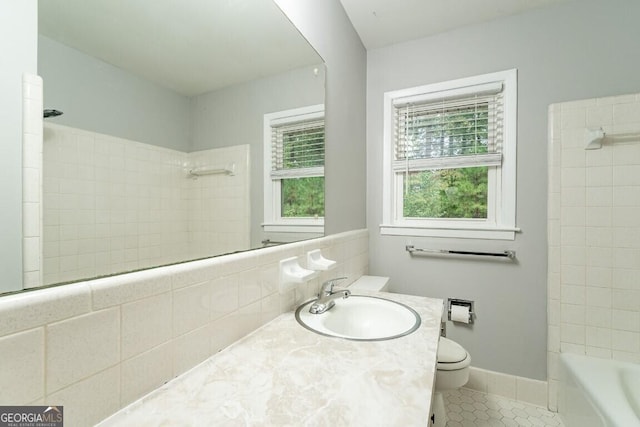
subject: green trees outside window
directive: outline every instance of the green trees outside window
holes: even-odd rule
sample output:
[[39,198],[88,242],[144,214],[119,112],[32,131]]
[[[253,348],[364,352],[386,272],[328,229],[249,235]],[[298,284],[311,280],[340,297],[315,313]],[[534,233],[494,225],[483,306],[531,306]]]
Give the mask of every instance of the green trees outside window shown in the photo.
[[[318,176],[300,177],[281,179],[281,217],[296,218],[315,218],[324,217],[324,176]],[[324,167],[324,122],[320,121],[316,124],[283,133],[283,168],[290,170]]]
[[[419,170],[409,170],[405,174],[404,185],[403,214],[404,218],[464,219],[487,219],[488,183],[488,167],[465,165],[460,167]],[[407,119],[406,146],[406,156],[409,161],[413,159],[443,159],[446,163],[448,159],[461,159],[488,152],[488,104],[483,104],[460,105],[444,110],[436,110],[418,111]]]
[[405,189],[403,211],[403,216],[409,218],[472,218],[487,219],[488,166],[463,168],[432,170],[410,173],[405,180]]
[[324,217],[324,177],[310,177],[304,178],[282,179],[282,217]]

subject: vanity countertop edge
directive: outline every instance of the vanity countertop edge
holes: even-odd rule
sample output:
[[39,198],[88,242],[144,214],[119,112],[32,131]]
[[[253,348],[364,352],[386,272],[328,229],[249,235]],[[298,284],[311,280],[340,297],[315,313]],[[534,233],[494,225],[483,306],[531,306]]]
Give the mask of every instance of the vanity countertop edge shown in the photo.
[[284,313],[188,371],[120,410],[100,423],[101,427],[114,426],[203,425],[204,420],[209,425],[296,426],[300,425],[399,426],[427,426],[435,380],[437,350],[443,302],[439,299],[382,292],[360,292],[356,294],[378,296],[409,305],[421,315],[421,325],[416,331],[406,336],[386,341],[355,341],[319,335],[300,326],[295,319],[293,311]]

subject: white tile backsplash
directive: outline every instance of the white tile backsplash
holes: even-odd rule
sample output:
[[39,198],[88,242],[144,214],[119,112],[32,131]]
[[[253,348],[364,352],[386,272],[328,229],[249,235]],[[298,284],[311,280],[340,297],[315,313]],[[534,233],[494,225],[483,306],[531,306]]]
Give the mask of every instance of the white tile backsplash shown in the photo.
[[44,368],[45,364],[44,343],[44,328],[37,328],[0,338],[0,384],[4,384],[0,389],[0,402],[8,403],[13,400],[17,402],[29,402],[44,395]]
[[[278,260],[321,248],[338,261],[338,267],[329,274],[333,276],[346,275],[352,281],[368,272],[368,235],[366,229],[293,244],[191,262],[6,296],[0,300],[0,366],[10,369],[0,369],[0,404],[9,405],[31,404],[57,404],[65,406],[65,426],[91,426],[156,387],[189,369],[280,314],[293,309],[297,301],[311,289],[318,289],[318,279],[284,295],[279,294],[275,274]],[[244,306],[240,304],[240,282],[249,287],[251,296]]]
[[172,312],[172,292],[168,292],[121,305],[121,328],[122,358],[126,359],[141,353],[170,340],[172,336],[172,317],[168,314]]
[[46,328],[46,393],[51,393],[85,378],[89,377],[105,369],[118,364],[120,360],[120,312],[119,307],[90,313],[59,322],[50,324]]
[[90,426],[112,414],[121,407],[121,368],[119,364],[69,386],[59,391],[46,396],[44,404],[52,404],[64,406],[64,426]]
[[[549,232],[548,307],[560,307],[560,313],[550,309],[548,314],[549,360],[557,360],[557,353],[565,351],[621,360],[640,361],[640,244],[640,142],[640,117],[640,95],[634,94],[557,104],[549,108]],[[602,149],[584,151],[583,133],[586,127],[603,128],[607,134]],[[555,386],[559,375],[554,364],[548,363],[549,406],[555,408]],[[557,227],[557,205],[560,200],[561,227]],[[561,127],[560,133],[550,131]]]
[[121,369],[121,400],[131,402],[159,387],[173,378],[172,362],[173,358],[172,343],[166,342],[163,344],[153,348],[143,353],[122,362]]
[[42,326],[47,324],[74,317],[87,313],[91,310],[91,294],[89,286],[85,283],[79,283],[53,288],[47,288],[32,292],[28,292],[5,296],[0,300],[0,337],[10,335],[24,330]]
[[172,311],[173,321],[173,336],[177,337],[185,333],[206,325],[211,320],[211,302],[212,286],[211,282],[206,282],[180,289],[173,292],[173,307]]

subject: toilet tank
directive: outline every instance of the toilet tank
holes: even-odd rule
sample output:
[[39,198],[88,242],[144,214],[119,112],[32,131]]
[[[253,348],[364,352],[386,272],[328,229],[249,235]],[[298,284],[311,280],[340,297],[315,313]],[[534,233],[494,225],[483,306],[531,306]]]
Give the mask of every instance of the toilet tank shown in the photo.
[[378,291],[389,292],[389,277],[376,276],[372,276],[364,275],[352,283],[348,288],[351,290]]

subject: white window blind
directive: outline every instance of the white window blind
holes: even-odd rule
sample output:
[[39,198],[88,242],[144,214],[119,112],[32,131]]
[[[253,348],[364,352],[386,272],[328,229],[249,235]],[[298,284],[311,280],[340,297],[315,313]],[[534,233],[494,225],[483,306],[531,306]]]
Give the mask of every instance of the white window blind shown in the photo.
[[271,170],[270,175],[272,179],[279,179],[299,177],[317,177],[324,176],[324,119],[315,119],[309,121],[281,124],[272,124],[271,139]]
[[502,160],[503,128],[503,92],[501,83],[490,83],[447,91],[437,92],[403,98],[396,98],[393,103],[394,138],[395,142],[393,168],[394,172],[401,172],[480,166],[499,166]]

